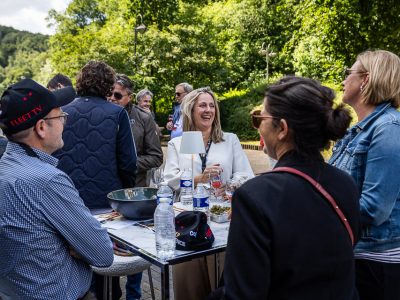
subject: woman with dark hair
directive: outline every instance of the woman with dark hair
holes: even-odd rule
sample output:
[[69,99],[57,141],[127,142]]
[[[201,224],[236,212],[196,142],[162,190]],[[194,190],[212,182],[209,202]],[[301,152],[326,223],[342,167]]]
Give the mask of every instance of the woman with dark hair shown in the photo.
[[[334,94],[332,90],[311,79],[296,77],[285,77],[267,89],[262,111],[255,112],[252,116],[253,124],[259,131],[264,141],[267,154],[278,161],[273,171],[261,175],[245,183],[235,192],[232,202],[232,217],[226,254],[224,277],[226,299],[319,299],[358,299],[355,288],[353,250],[353,244],[358,231],[359,215],[357,186],[349,175],[325,163],[320,151],[329,146],[331,140],[336,140],[344,135],[351,119],[348,111],[341,106],[333,108]],[[332,198],[320,191],[321,185]]]
[[400,57],[388,51],[377,50],[364,52],[359,55],[351,68],[346,70],[346,77],[343,83],[343,102],[349,104],[356,112],[359,122],[350,128],[346,136],[335,145],[330,163],[352,175],[357,184],[360,194],[360,206],[362,229],[360,240],[355,247],[357,289],[362,300],[376,299],[385,300],[400,299],[400,181],[398,177],[400,166],[400,113],[397,109],[400,105]]

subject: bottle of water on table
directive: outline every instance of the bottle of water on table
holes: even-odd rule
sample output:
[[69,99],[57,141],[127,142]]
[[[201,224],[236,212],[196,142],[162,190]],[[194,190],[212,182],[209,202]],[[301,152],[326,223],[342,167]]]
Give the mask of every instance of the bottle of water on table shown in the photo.
[[173,205],[173,192],[171,188],[169,187],[167,182],[163,182],[159,184],[161,185],[160,186],[157,192],[157,204],[159,204],[159,200],[162,198],[166,198],[170,199],[169,204],[172,205]]
[[202,183],[199,183],[196,188],[193,195],[193,210],[196,211],[201,211],[205,213],[206,213],[209,222],[210,219],[209,204],[209,194],[207,190],[204,187]]
[[154,214],[155,235],[156,239],[156,245],[157,255],[160,259],[165,260],[172,257],[174,253],[176,245],[175,219],[174,212],[171,205],[169,204],[170,200],[169,198],[160,198],[160,202],[157,207]]
[[180,200],[182,205],[192,205],[193,194],[192,191],[192,172],[190,168],[188,169],[184,169],[184,171],[181,176],[180,183]]

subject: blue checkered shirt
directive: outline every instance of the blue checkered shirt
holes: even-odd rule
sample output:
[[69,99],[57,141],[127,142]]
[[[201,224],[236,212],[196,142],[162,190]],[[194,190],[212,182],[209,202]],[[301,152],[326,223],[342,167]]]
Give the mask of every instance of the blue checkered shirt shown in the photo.
[[[0,298],[7,299],[58,299],[62,300],[71,299],[75,300],[84,295],[89,288],[92,274],[89,264],[102,267],[111,265],[113,260],[112,244],[106,231],[87,209],[69,177],[63,172],[56,168],[58,160],[44,152],[34,149],[37,157],[29,156],[27,151],[17,144],[9,142],[6,151],[0,161]],[[72,249],[82,258],[78,259],[69,254]]]

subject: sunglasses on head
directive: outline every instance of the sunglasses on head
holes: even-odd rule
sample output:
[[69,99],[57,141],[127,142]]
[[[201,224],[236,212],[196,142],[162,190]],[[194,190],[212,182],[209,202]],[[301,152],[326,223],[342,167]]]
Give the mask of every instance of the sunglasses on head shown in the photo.
[[112,97],[118,101],[122,99],[124,97],[130,94],[122,95],[121,93],[117,92],[113,92],[111,95]]
[[275,117],[271,116],[261,115],[261,110],[257,110],[252,113],[251,112],[251,117],[252,125],[255,129],[259,129],[260,126],[263,119],[269,119],[267,118],[278,119]]

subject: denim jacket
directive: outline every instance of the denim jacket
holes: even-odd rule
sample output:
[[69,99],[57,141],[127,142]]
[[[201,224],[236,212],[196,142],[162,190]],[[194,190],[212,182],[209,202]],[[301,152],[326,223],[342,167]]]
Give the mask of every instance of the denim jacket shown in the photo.
[[355,252],[373,251],[377,252],[400,247],[400,124],[400,113],[386,101],[376,107],[373,113],[363,120],[349,129],[345,137],[337,142],[333,149],[333,154],[329,163],[349,173],[356,181],[361,195],[360,204],[362,228],[361,237],[355,248]]

